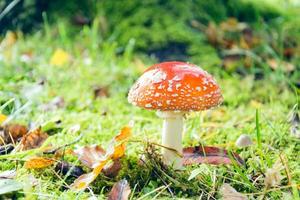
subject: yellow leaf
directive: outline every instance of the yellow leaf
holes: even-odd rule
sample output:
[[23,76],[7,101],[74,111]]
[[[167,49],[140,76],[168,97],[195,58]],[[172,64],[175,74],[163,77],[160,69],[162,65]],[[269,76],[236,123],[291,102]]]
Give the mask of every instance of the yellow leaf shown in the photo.
[[93,182],[96,178],[101,172],[105,165],[106,165],[110,158],[107,158],[107,159],[99,163],[92,172],[85,174],[84,174],[77,178],[71,186],[72,189],[76,191],[78,191],[86,189],[91,182]]
[[125,154],[125,150],[126,146],[125,148],[125,143],[123,143],[119,145],[114,147],[114,153],[112,155],[112,159],[114,159],[114,160],[119,158],[123,156]]
[[3,114],[0,113],[0,124],[2,124],[7,118],[7,116]]
[[131,135],[131,127],[125,127],[121,129],[119,134],[112,139],[109,146],[108,151],[106,151],[99,146],[89,146],[78,149],[74,151],[74,155],[78,156],[78,159],[86,166],[94,169],[91,173],[84,174],[77,178],[71,186],[71,188],[77,191],[83,190],[87,188],[91,182],[93,182],[103,169],[110,161],[114,161],[119,158],[125,154],[125,149],[126,145],[124,140],[129,138]]
[[50,62],[51,65],[61,66],[68,63],[70,59],[70,55],[68,53],[61,49],[56,49],[56,50],[52,56]]
[[55,162],[55,160],[47,158],[41,157],[35,157],[30,159],[25,162],[24,167],[28,169],[38,169],[45,168],[51,165]]
[[120,133],[116,136],[115,137],[115,141],[119,142],[128,138],[131,136],[131,128],[127,126],[126,126],[122,128]]
[[4,41],[2,41],[0,46],[4,48],[8,48],[14,45],[17,40],[17,37],[15,33],[11,31],[7,31],[7,32],[4,39],[2,40]]

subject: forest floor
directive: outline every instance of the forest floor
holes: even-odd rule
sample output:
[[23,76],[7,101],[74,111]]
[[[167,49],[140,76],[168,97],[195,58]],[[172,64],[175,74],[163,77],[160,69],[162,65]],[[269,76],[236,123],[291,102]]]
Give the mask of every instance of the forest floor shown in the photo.
[[[127,102],[127,94],[134,82],[153,61],[140,59],[132,54],[130,48],[122,55],[115,55],[115,45],[102,43],[100,48],[96,47],[99,42],[91,30],[80,33],[76,41],[66,38],[62,33],[59,37],[39,32],[31,36],[10,34],[1,45],[6,45],[1,55],[0,78],[0,110],[10,124],[22,124],[31,129],[41,127],[49,136],[45,143],[58,147],[74,142],[64,149],[70,149],[97,144],[107,149],[110,140],[129,124],[132,126],[132,134],[127,142],[125,154],[121,159],[121,170],[117,176],[112,178],[100,174],[85,192],[76,192],[67,188],[75,179],[67,178],[55,169],[55,163],[41,169],[24,168],[24,162],[35,156],[44,156],[40,148],[27,151],[13,151],[9,154],[0,155],[0,173],[9,170],[17,170],[13,184],[25,184],[17,191],[5,195],[9,197],[20,197],[46,199],[82,199],[90,197],[104,198],[114,183],[125,178],[129,182],[131,189],[130,199],[175,198],[195,199],[202,197],[219,198],[230,193],[230,187],[236,188],[235,196],[242,194],[250,199],[299,199],[300,176],[299,159],[299,119],[297,115],[299,101],[295,87],[291,84],[288,77],[280,70],[267,74],[261,79],[250,74],[244,76],[233,73],[227,73],[212,66],[201,66],[215,77],[222,90],[224,101],[220,107],[207,111],[191,113],[186,117],[183,141],[184,146],[195,146],[200,145],[213,146],[237,152],[245,162],[245,166],[233,165],[219,165],[195,164],[178,172],[167,168],[160,168],[159,161],[155,158],[161,148],[155,144],[160,143],[161,137],[162,120],[154,112],[135,107]],[[91,171],[74,156],[66,153],[54,162],[63,161],[80,166],[87,172]],[[236,147],[235,142],[243,134],[247,134],[254,144],[243,148]],[[142,165],[139,160],[144,153],[149,160],[148,164]],[[298,139],[293,133],[298,131]],[[225,182],[230,186],[222,187]],[[149,150],[149,146],[157,150]]]

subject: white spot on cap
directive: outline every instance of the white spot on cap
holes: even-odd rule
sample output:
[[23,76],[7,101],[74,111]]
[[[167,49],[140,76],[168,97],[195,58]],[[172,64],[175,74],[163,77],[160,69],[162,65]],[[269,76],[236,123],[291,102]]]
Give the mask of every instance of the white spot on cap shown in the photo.
[[152,104],[146,104],[145,107],[147,108],[151,108],[152,106]]
[[158,70],[155,74],[154,72],[152,79],[153,79],[153,83],[159,83],[165,80],[167,76],[167,74],[162,71]]
[[174,76],[172,80],[177,81],[179,81],[183,78],[181,78],[177,75],[175,76]]
[[171,100],[167,100],[166,103],[169,105],[171,102]]
[[182,84],[178,83],[175,85],[177,90],[178,90],[178,89],[181,85]]
[[196,88],[197,91],[201,91],[201,87],[199,86],[197,87]]

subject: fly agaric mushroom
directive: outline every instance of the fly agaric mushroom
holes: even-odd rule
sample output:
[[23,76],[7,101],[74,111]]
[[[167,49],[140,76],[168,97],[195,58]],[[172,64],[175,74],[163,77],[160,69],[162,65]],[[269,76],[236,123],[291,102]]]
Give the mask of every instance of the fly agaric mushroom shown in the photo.
[[164,162],[169,165],[173,165],[177,169],[182,167],[182,158],[178,155],[182,155],[182,142],[183,120],[185,114],[191,111],[199,111],[218,106],[223,100],[220,88],[212,76],[202,69],[192,64],[173,61],[175,62],[165,62],[154,65],[147,69],[131,88],[128,95],[128,101],[134,105],[151,110],[158,110],[157,115],[163,119],[162,145],[168,148],[163,148],[162,153]]

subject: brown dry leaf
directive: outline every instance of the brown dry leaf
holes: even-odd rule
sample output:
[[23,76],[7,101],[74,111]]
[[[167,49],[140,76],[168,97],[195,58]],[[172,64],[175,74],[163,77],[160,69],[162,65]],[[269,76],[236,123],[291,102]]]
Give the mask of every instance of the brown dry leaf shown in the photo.
[[7,116],[3,114],[0,113],[0,124],[2,124],[7,118]]
[[219,42],[219,37],[217,28],[215,23],[209,22],[209,24],[206,29],[205,32],[206,35],[208,40],[212,45],[216,46]]
[[226,164],[232,164],[232,159],[234,159],[238,164],[243,165],[244,165],[244,161],[242,159],[238,154],[234,153],[233,152],[231,157],[228,151],[216,147],[202,146],[197,146],[195,147],[187,147],[183,149],[183,165],[199,164],[204,163],[217,165]]
[[53,164],[55,161],[54,159],[42,157],[33,157],[35,158],[31,158],[25,162],[24,167],[28,169],[38,169],[45,168]]
[[106,86],[95,86],[93,92],[94,90],[94,96],[95,100],[97,98],[109,97],[109,88]]
[[3,127],[0,126],[0,145],[5,144],[15,143],[19,139],[25,135],[28,131],[26,126],[21,125],[17,124],[8,124],[10,125],[6,125]]
[[74,150],[74,152],[73,154],[77,156],[80,161],[86,166],[90,168],[95,168],[98,163],[106,159],[106,151],[101,147],[97,145],[92,145],[94,146],[87,146]]
[[108,196],[108,200],[128,200],[129,196],[131,192],[130,186],[129,185],[126,179],[123,179],[116,183],[115,183]]
[[242,194],[236,191],[233,187],[226,183],[225,183],[221,186],[220,190],[221,196],[222,194],[222,199],[225,200],[247,200],[248,198]]
[[[84,174],[77,178],[71,186],[75,191],[79,191],[83,190],[87,188],[91,182],[93,182],[105,167],[105,166],[113,161],[118,159],[124,155],[125,151],[125,140],[131,136],[131,129],[128,127],[124,127],[117,136],[114,137],[109,144],[108,150],[106,151],[102,149],[102,148],[98,146],[90,147],[85,147],[75,153],[83,163],[93,168],[93,171],[87,174]],[[96,161],[91,160],[96,158]],[[92,153],[93,155],[88,155]],[[109,168],[110,166],[106,167]]]
[[21,141],[21,143],[20,150],[22,151],[26,150],[33,149],[40,147],[48,137],[48,135],[46,133],[42,132],[40,127],[34,130],[29,132],[28,134],[24,135]]
[[120,159],[117,159],[112,162],[114,163],[111,163],[105,166],[102,171],[105,176],[110,177],[112,178],[117,176],[122,167]]

